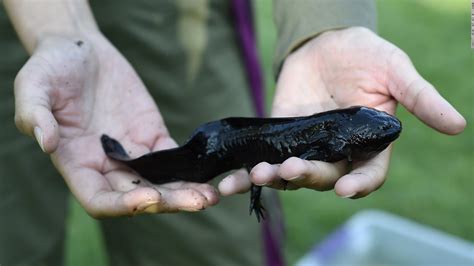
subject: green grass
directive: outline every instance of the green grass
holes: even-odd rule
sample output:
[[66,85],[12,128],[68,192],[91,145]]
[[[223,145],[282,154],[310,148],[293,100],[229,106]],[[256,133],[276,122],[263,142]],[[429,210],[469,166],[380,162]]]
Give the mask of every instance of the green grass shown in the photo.
[[[420,73],[437,87],[440,93],[452,103],[468,120],[468,126],[463,134],[453,137],[442,135],[429,128],[400,107],[397,114],[403,122],[404,130],[394,149],[388,180],[380,190],[366,198],[357,200],[340,199],[332,192],[297,191],[281,193],[283,201],[287,225],[287,235],[286,250],[289,262],[293,263],[314,245],[338,227],[352,215],[358,211],[365,209],[380,209],[406,217],[469,240],[474,240],[474,208],[472,208],[474,187],[474,151],[472,126],[474,99],[473,95],[474,83],[473,53],[470,47],[470,1],[441,1],[390,1],[377,1],[379,16],[379,34],[405,51],[411,58]],[[260,43],[270,96],[273,88],[271,69],[271,55],[269,51],[273,49],[275,31],[271,23],[270,1],[257,1],[258,17]]]
[[[404,131],[394,148],[389,178],[381,189],[367,198],[356,200],[339,199],[333,192],[317,192],[306,190],[282,193],[287,225],[287,235],[286,250],[289,262],[292,263],[356,212],[368,208],[380,209],[406,217],[469,240],[474,240],[474,209],[472,205],[474,201],[474,152],[472,124],[473,120],[474,92],[474,78],[473,53],[470,47],[470,11],[470,0],[436,1],[387,0],[378,2],[379,20],[379,34],[406,51],[421,74],[435,85],[442,95],[448,99],[468,120],[468,127],[464,133],[455,137],[444,136],[430,129],[400,107],[398,114],[404,125]],[[75,202],[72,206],[67,243],[67,265],[106,265],[106,258],[100,232],[96,222],[90,219]],[[256,1],[259,44],[266,73],[267,90],[270,97],[274,86],[271,71],[271,64],[276,33],[272,23],[270,0]]]
[[101,232],[97,221],[88,216],[75,199],[71,200],[70,212],[68,222],[68,230],[66,244],[65,264],[70,266],[93,265],[99,266],[108,265],[107,258]]

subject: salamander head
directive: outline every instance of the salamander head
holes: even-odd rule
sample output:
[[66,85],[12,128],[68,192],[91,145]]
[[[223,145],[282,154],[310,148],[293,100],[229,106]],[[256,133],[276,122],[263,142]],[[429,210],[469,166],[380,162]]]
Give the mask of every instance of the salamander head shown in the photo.
[[402,128],[401,123],[397,118],[385,112],[379,111],[375,109],[366,107],[354,107],[349,110],[353,110],[352,114],[347,116],[346,122],[348,123],[346,135],[347,139],[346,140],[350,148],[350,155],[353,159],[360,160],[365,160],[370,158],[382,151],[393,141],[398,138]]

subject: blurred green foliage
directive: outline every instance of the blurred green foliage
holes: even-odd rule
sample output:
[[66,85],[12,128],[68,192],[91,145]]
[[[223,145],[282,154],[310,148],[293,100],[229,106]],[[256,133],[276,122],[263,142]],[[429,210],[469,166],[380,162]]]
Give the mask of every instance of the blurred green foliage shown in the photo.
[[[377,3],[379,15],[379,34],[398,46],[408,54],[421,74],[435,86],[468,120],[468,126],[463,134],[453,137],[442,135],[429,128],[400,107],[397,114],[404,124],[404,130],[394,149],[389,178],[381,189],[366,198],[356,200],[340,199],[332,192],[319,192],[304,190],[281,193],[286,216],[287,232],[286,251],[290,265],[309,250],[311,246],[321,240],[359,210],[370,208],[382,209],[414,220],[469,240],[474,240],[474,209],[471,205],[474,201],[474,138],[472,126],[474,111],[474,81],[473,52],[470,48],[470,0],[445,1],[439,0],[379,0]],[[73,202],[69,222],[66,265],[106,265],[105,249],[97,223],[88,217],[75,201]],[[274,85],[271,65],[276,34],[272,21],[271,0],[255,0],[259,42],[268,90],[267,96],[270,100]]]

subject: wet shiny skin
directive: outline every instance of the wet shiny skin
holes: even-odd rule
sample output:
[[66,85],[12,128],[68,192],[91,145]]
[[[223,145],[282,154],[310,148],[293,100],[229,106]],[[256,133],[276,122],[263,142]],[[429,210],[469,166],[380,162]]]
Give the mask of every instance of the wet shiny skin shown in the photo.
[[[333,162],[345,159],[352,160],[367,160],[383,150],[398,137],[402,129],[400,121],[392,115],[371,108],[358,106],[324,112],[304,117],[278,118],[229,118],[207,123],[197,128],[185,144],[177,148],[150,153],[135,159],[129,158],[123,147],[115,140],[103,134],[101,139],[104,150],[110,158],[123,162],[152,183],[159,184],[176,181],[206,182],[219,175],[230,170],[242,168],[250,169],[257,164],[264,161],[273,164],[281,163],[285,160],[293,156],[309,160],[319,160],[329,162]],[[260,202],[260,187],[252,187],[251,210],[255,210],[258,220],[263,214]]]

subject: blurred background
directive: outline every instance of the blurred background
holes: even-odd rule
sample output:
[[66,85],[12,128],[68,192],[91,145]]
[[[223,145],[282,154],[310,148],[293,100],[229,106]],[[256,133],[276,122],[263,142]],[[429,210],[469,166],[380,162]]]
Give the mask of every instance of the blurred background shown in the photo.
[[[403,107],[398,108],[397,115],[403,123],[404,130],[394,149],[389,177],[383,187],[366,198],[356,200],[340,199],[332,192],[317,192],[304,190],[281,193],[287,225],[286,253],[289,264],[293,264],[317,243],[325,238],[358,211],[366,209],[379,209],[396,214],[470,241],[474,241],[474,136],[472,126],[474,111],[474,53],[470,46],[470,36],[471,0],[453,0],[449,1],[437,0],[377,0],[379,34],[405,51],[411,58],[419,72],[438,89],[438,91],[460,111],[468,121],[468,125],[464,133],[455,137],[442,135],[429,128],[412,116]],[[97,225],[78,206],[76,202],[72,202],[73,206],[69,221],[69,227],[67,243],[67,265],[106,265],[103,243]],[[259,46],[266,77],[267,101],[269,107],[274,87],[274,83],[271,68],[276,33],[272,20],[271,0],[254,0]]]

